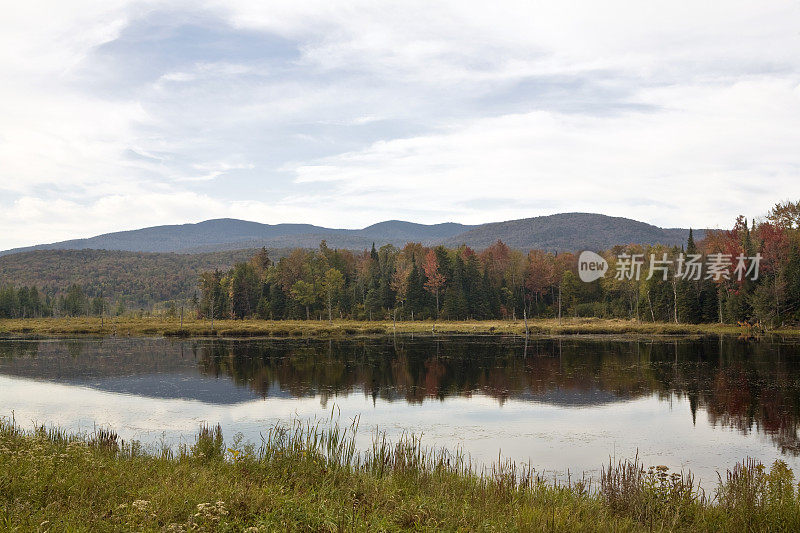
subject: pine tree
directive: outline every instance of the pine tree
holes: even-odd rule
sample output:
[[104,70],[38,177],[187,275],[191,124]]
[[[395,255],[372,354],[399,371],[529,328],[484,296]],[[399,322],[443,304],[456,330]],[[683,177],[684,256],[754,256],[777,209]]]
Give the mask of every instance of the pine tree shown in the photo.
[[463,262],[458,255],[452,270],[452,279],[448,284],[445,293],[442,308],[442,315],[446,318],[455,320],[466,318],[468,311],[468,306],[463,286]]
[[282,289],[279,283],[271,280],[265,284],[264,292],[268,305],[269,316],[273,319],[287,318],[287,295]]
[[407,304],[412,313],[416,314],[416,318],[423,318],[425,311],[428,306],[428,294],[424,287],[425,281],[424,276],[412,256],[412,264],[408,279],[407,300]]
[[[677,304],[679,321],[690,323],[699,323],[702,319],[701,288],[702,280],[687,279],[684,265],[684,272],[681,272],[681,277],[677,282],[676,293],[677,291]],[[686,262],[693,256],[697,254],[697,248],[693,236],[693,231],[690,227],[684,258]]]
[[373,287],[368,290],[364,300],[364,306],[368,320],[373,320],[376,315],[381,311],[381,300],[379,290]]
[[464,293],[467,300],[468,310],[468,314],[470,318],[478,318],[484,315],[486,304],[482,288],[482,277],[479,271],[477,258],[473,255],[469,255],[464,264]]
[[249,263],[237,263],[234,267],[231,277],[230,290],[230,294],[231,310],[233,317],[241,319],[251,315],[256,311],[261,294],[261,289],[259,277],[256,266],[254,266],[254,261]]

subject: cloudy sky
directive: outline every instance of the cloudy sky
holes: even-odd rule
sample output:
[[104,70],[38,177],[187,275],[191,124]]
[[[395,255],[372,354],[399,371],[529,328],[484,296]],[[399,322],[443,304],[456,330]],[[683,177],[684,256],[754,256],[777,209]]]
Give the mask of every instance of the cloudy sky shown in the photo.
[[0,249],[146,226],[233,217],[269,223],[304,222],[336,227],[361,227],[391,217],[427,223],[447,221],[477,223],[570,211],[587,211],[634,218],[663,226],[728,227],[737,214],[760,215],[778,200],[800,199],[800,3],[793,1],[497,2],[301,2],[127,2],[118,0],[53,2],[5,2],[0,20]]

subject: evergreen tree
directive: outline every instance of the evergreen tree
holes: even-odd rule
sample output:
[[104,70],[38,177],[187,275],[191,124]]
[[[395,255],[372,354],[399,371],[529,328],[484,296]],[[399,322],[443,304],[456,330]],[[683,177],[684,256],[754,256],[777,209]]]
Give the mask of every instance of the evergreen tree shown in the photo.
[[466,318],[469,311],[466,297],[464,291],[463,275],[464,269],[463,262],[459,254],[456,259],[452,269],[452,279],[447,285],[442,306],[442,316],[448,319],[455,320]]
[[473,254],[468,256],[464,262],[464,293],[467,300],[468,310],[468,314],[470,318],[479,318],[484,316],[487,306],[482,288],[483,288],[482,277],[479,270],[477,257]]
[[268,305],[264,311],[269,314],[263,318],[279,319],[288,317],[288,313],[287,305],[288,299],[286,294],[282,289],[279,283],[273,281],[269,281],[264,285],[263,292]]
[[796,245],[791,248],[788,260],[784,270],[784,277],[787,281],[786,292],[786,314],[788,319],[795,322],[800,321],[800,248]]
[[88,308],[87,309],[88,304],[86,296],[82,288],[76,284],[70,286],[64,299],[63,308],[64,312],[69,316],[78,316],[87,314]]
[[30,289],[26,286],[19,289],[17,297],[17,313],[19,317],[24,318],[28,318],[32,316],[30,306]]
[[18,315],[18,311],[17,292],[14,288],[9,286],[10,287],[3,287],[0,291],[0,317],[5,318],[16,318]]
[[238,263],[234,266],[233,271],[230,277],[230,295],[231,313],[234,318],[242,319],[255,313],[261,296],[261,285],[258,274],[256,269],[265,263],[262,256],[257,263],[252,261],[248,263]]
[[412,256],[412,265],[408,280],[407,299],[406,304],[416,319],[422,319],[427,311],[429,300],[429,295],[425,288],[425,280],[424,275]]
[[30,290],[29,296],[31,317],[40,317],[44,315],[43,305],[37,287],[33,286]]
[[365,311],[369,320],[373,320],[377,316],[381,309],[381,299],[379,289],[375,287],[368,289],[364,302]]

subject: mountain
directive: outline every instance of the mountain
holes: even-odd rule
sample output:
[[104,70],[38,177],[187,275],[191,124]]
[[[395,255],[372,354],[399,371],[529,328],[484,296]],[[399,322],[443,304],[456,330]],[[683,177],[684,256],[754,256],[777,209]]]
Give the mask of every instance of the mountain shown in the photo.
[[[38,246],[24,251],[0,252],[0,288],[6,285],[25,286],[63,290],[72,284],[79,284],[91,295],[102,293],[111,301],[124,300],[128,308],[147,308],[154,304],[174,299],[188,300],[196,293],[199,273],[213,269],[228,270],[235,262],[247,260],[259,247],[266,246],[272,259],[277,260],[295,247],[316,248],[323,238],[332,247],[360,250],[389,243],[401,247],[407,242],[422,242],[427,245],[443,244],[454,248],[464,243],[476,249],[485,248],[499,239],[520,250],[539,249],[553,251],[601,250],[627,243],[680,245],[686,242],[688,229],[664,229],[630,219],[583,213],[567,213],[473,226],[452,223],[428,225],[392,220],[357,230],[338,230],[303,224],[270,225],[231,219],[212,220],[195,224],[161,226],[108,234],[90,238]],[[694,236],[699,240],[705,233],[697,229]]]
[[439,239],[443,239],[458,234],[475,227],[475,226],[464,225],[455,223],[441,223],[433,225],[427,225],[395,220],[388,221],[377,223],[356,232],[359,234],[365,236],[381,235],[388,239],[401,240],[405,241],[412,240],[412,236],[425,235],[422,240]]
[[355,249],[369,248],[374,241],[378,246],[389,243],[401,246],[410,240],[432,244],[475,227],[466,225],[451,223],[428,225],[393,220],[379,223],[360,230],[333,229],[307,224],[279,224],[273,225],[234,219],[215,219],[193,224],[166,225],[105,234],[89,238],[72,240],[2,251],[0,255],[36,250],[53,249],[89,249],[120,250],[138,252],[165,252],[196,253],[266,247],[271,248],[292,248],[297,247],[316,248],[324,238],[331,247]]
[[119,250],[139,252],[174,252],[194,247],[205,246],[220,246],[227,243],[247,241],[253,239],[266,239],[279,236],[289,236],[324,231],[324,228],[307,224],[285,224],[271,225],[233,219],[216,219],[193,224],[155,226],[142,229],[109,233],[89,238],[72,240],[15,249],[2,252],[4,254],[43,249],[92,249]]
[[[564,213],[560,214],[484,224],[444,240],[445,246],[456,246],[464,244],[477,249],[485,248],[499,239],[511,247],[525,250],[536,249],[555,252],[588,250],[605,250],[619,244],[654,244],[677,245],[685,244],[688,237],[688,229],[671,228],[665,229],[656,226],[626,218],[587,213]],[[701,239],[704,235],[704,230],[695,230],[695,239]]]
[[316,231],[277,235],[261,238],[252,238],[245,240],[232,240],[223,244],[212,244],[189,247],[178,251],[188,253],[208,252],[222,250],[234,250],[242,248],[314,248],[318,247],[321,241],[325,240],[330,247],[360,250],[371,247],[374,242],[378,247],[388,243],[402,248],[407,242],[420,242],[426,245],[435,245],[441,243],[444,239],[464,232],[476,226],[451,223],[444,223],[429,225],[393,220],[378,223],[359,230],[316,228]]
[[[93,237],[2,251],[0,256],[35,250],[115,250],[135,252],[176,252],[184,254],[204,253],[259,248],[315,248],[325,239],[330,247],[361,250],[370,247],[373,242],[378,246],[390,244],[400,247],[407,242],[420,242],[426,245],[444,244],[450,246],[465,244],[478,249],[485,248],[499,239],[511,246],[522,250],[573,251],[588,249],[598,250],[628,243],[680,245],[686,242],[689,230],[676,228],[666,229],[625,218],[586,213],[565,213],[473,226],[454,223],[427,225],[395,220],[381,222],[362,229],[335,229],[305,224],[264,224],[234,219],[216,219],[193,224],[167,225],[105,234]],[[704,231],[698,230],[696,238],[701,239]]]

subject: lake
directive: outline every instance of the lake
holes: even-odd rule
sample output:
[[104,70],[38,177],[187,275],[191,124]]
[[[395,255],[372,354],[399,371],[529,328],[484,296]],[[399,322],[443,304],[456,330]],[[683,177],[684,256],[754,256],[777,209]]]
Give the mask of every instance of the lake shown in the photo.
[[556,478],[594,476],[610,458],[639,458],[647,465],[666,465],[675,470],[690,469],[707,487],[737,461],[751,456],[768,464],[780,458],[799,471],[800,345],[796,340],[678,339],[667,340],[577,337],[534,339],[488,336],[405,336],[346,340],[93,338],[36,340],[15,338],[0,339],[0,414],[27,428],[42,424],[80,432],[110,426],[125,440],[136,439],[150,446],[191,444],[200,423],[221,424],[227,440],[241,433],[243,440],[258,443],[267,426],[296,419],[326,421],[333,415],[344,425],[359,417],[359,446],[369,447],[376,427],[395,440],[404,433],[422,434],[423,444],[467,451],[478,466],[509,458],[530,464],[543,475]]

